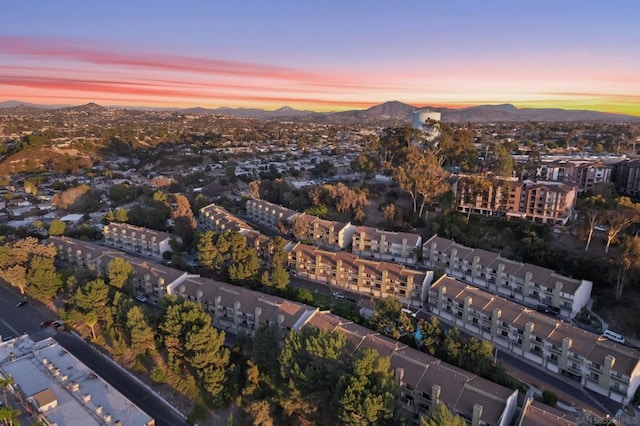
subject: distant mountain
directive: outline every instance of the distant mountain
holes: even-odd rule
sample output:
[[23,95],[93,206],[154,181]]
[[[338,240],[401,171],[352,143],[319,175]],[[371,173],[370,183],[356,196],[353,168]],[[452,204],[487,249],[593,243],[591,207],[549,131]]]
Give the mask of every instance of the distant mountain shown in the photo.
[[46,109],[59,109],[67,107],[71,107],[73,105],[46,105],[36,104],[25,102],[14,100],[9,100],[0,102],[0,108],[11,108],[19,106],[24,106],[33,108]]
[[233,108],[223,107],[214,109],[198,107],[184,109],[174,108],[100,106],[94,103],[74,107],[31,104],[13,100],[0,103],[0,108],[14,108],[20,106],[45,109],[63,109],[87,114],[100,112],[112,108],[131,110],[164,111],[175,111],[192,114],[217,114],[242,118],[271,119],[337,123],[371,123],[404,125],[410,123],[414,110],[425,108],[442,113],[442,122],[479,122],[564,121],[585,121],[640,122],[640,117],[630,115],[607,113],[585,110],[568,110],[553,108],[517,108],[511,104],[493,105],[482,105],[458,109],[414,106],[397,101],[391,101],[362,110],[354,110],[324,113],[305,110],[299,110],[286,106],[273,111],[254,108]]

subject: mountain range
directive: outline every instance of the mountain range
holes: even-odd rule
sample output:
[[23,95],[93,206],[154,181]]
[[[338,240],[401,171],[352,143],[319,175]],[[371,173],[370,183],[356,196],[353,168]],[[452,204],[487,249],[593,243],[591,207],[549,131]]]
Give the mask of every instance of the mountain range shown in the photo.
[[224,107],[211,109],[199,107],[183,109],[176,108],[132,107],[111,106],[107,107],[101,107],[93,103],[78,107],[73,107],[69,105],[40,105],[11,100],[0,103],[0,108],[15,108],[19,106],[51,110],[57,109],[90,107],[93,111],[97,108],[116,108],[138,110],[163,111],[173,111],[193,114],[210,113],[245,118],[272,119],[287,119],[303,121],[342,123],[375,122],[395,122],[399,124],[410,122],[414,111],[418,109],[426,109],[442,113],[442,122],[452,122],[456,123],[469,122],[511,122],[534,121],[597,121],[620,122],[640,122],[640,117],[636,116],[601,112],[586,110],[569,110],[554,108],[517,108],[511,104],[491,105],[481,105],[457,109],[437,107],[419,107],[396,101],[392,101],[370,107],[364,110],[353,110],[338,112],[319,112],[304,110],[299,110],[286,106],[272,111],[255,108],[232,108]]

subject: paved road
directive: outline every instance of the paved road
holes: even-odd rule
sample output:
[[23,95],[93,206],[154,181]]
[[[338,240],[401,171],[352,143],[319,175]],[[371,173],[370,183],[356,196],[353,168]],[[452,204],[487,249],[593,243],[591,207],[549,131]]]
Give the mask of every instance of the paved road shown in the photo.
[[161,398],[152,391],[145,385],[131,377],[128,373],[77,337],[67,332],[55,334],[54,339],[68,351],[81,361],[88,366],[141,409],[154,418],[157,426],[187,425],[188,423],[180,416]]
[[33,340],[38,341],[53,336],[56,341],[134,403],[156,420],[156,424],[164,426],[187,425],[186,421],[161,398],[154,392],[122,369],[112,361],[103,356],[82,340],[66,332],[58,333],[51,327],[43,328],[39,326],[42,321],[56,318],[54,314],[44,305],[29,298],[27,304],[21,307],[16,307],[17,303],[23,299],[18,290],[0,279],[0,331],[4,340],[28,333]]

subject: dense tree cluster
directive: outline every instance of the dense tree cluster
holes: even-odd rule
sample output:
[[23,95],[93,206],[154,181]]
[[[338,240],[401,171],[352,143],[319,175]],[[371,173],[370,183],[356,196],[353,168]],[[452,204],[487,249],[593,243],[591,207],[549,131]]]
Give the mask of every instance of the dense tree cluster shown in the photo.
[[47,246],[40,244],[36,238],[29,237],[12,243],[5,240],[0,247],[0,277],[19,289],[22,294],[28,294],[35,298],[46,302],[55,296],[62,285],[61,275],[57,272],[54,262],[56,250],[53,246]]

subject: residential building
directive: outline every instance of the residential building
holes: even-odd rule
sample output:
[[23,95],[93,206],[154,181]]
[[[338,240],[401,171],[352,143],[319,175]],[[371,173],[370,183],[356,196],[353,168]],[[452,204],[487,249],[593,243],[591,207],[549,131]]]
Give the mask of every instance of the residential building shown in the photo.
[[[531,397],[526,397],[520,417],[516,423],[516,426],[578,426],[580,423],[570,418],[567,413],[538,401],[537,401]],[[589,422],[588,424],[598,424],[594,421],[593,423]]]
[[229,330],[234,333],[243,332],[249,335],[253,335],[257,329],[263,326],[278,326],[285,336],[290,330],[297,331],[319,310],[306,305],[210,279],[197,276],[189,276],[185,280],[168,285],[166,290],[168,294],[178,296],[202,304],[206,311],[211,314],[214,326],[224,330]]
[[487,180],[483,187],[476,187],[469,176],[458,175],[451,178],[454,203],[458,211],[463,212],[510,218],[519,218],[541,223],[564,225],[573,217],[577,196],[577,187],[573,184],[569,184],[557,182],[534,182],[529,180],[519,181],[512,179],[497,179]]
[[611,181],[613,165],[605,162],[599,159],[593,160],[561,160],[543,161],[537,169],[536,177],[543,181],[551,181],[576,184],[578,193],[583,193],[593,189],[594,185]]
[[422,241],[421,235],[412,233],[384,231],[375,228],[363,226],[357,226],[352,236],[351,250],[354,254],[413,265],[417,263],[419,252],[421,251]]
[[214,231],[221,234],[228,231],[234,231],[238,232],[245,229],[251,229],[251,227],[245,222],[221,207],[214,204],[210,204],[200,209],[199,214],[198,222],[202,230],[207,231]]
[[616,190],[620,193],[629,196],[636,197],[640,195],[640,159],[636,158],[622,160],[614,165],[612,180],[614,182]]
[[544,304],[555,308],[560,315],[569,318],[575,317],[588,303],[591,297],[593,282],[586,280],[581,280],[565,277],[549,269],[531,264],[522,263],[507,259],[496,253],[480,249],[473,249],[462,245],[451,240],[434,235],[424,243],[422,253],[422,262],[427,267],[442,271],[465,282],[509,298],[519,303],[533,306]]
[[300,214],[295,211],[263,200],[254,198],[247,201],[246,206],[245,206],[247,215],[253,220],[273,230],[280,230],[280,224],[284,222],[288,224],[294,216]]
[[111,222],[103,227],[104,244],[127,251],[138,253],[161,259],[164,252],[171,251],[170,240],[172,235],[168,233],[135,226],[124,223]]
[[155,425],[155,420],[139,408],[84,364],[67,351],[51,338],[35,342],[25,335],[0,344],[0,370],[3,377],[11,376],[13,383],[7,388],[12,391],[15,397],[35,418],[38,423],[57,426],[130,425],[151,426]]
[[400,400],[402,407],[417,419],[430,416],[439,403],[445,403],[453,413],[462,417],[472,426],[487,425],[510,425],[516,412],[518,391],[509,389],[489,381],[467,371],[460,369],[402,343],[383,336],[364,327],[329,313],[318,312],[306,323],[305,327],[313,326],[326,331],[343,333],[351,344],[354,353],[359,350],[367,348],[375,349],[383,356],[390,358],[392,368],[401,391]]
[[348,248],[351,244],[351,239],[356,227],[350,223],[345,223],[325,220],[311,215],[301,214],[292,219],[291,224],[294,236],[299,240],[310,240],[313,244],[326,249],[338,251]]
[[576,327],[568,323],[517,304],[502,297],[461,282],[445,275],[435,282],[429,290],[428,306],[430,311],[442,321],[492,343],[501,349],[522,357],[542,368],[574,379],[586,388],[625,405],[631,401],[640,383],[640,352],[636,349],[613,342],[603,337]]
[[165,294],[167,286],[173,283],[180,282],[188,276],[186,272],[142,259],[89,242],[65,237],[51,237],[47,240],[57,248],[57,260],[67,265],[78,267],[91,267],[104,274],[108,274],[109,263],[116,258],[121,258],[133,266],[132,285],[136,291],[160,298]]
[[325,283],[336,288],[369,295],[376,297],[395,297],[405,304],[421,307],[426,299],[428,288],[433,278],[433,271],[422,271],[411,269],[399,264],[361,258],[353,254],[345,252],[332,252],[297,242],[289,251],[288,263],[291,273],[311,280]]

